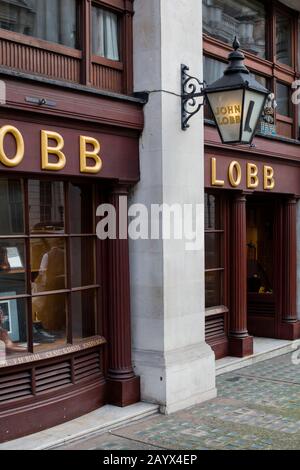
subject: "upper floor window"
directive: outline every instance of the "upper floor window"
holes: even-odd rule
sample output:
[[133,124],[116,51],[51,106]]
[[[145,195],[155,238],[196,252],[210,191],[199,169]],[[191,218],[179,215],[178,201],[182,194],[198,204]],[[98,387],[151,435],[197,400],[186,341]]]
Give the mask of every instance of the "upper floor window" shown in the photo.
[[234,37],[238,35],[242,48],[262,58],[266,58],[266,13],[265,6],[260,2],[256,0],[204,0],[203,4],[204,8],[203,13],[203,24],[204,32],[217,39],[231,45]]
[[276,58],[277,62],[290,66],[294,65],[293,64],[292,47],[292,41],[293,21],[291,17],[278,12],[276,15]]
[[119,61],[120,59],[119,47],[118,20],[118,16],[114,13],[103,9],[97,6],[92,6],[92,51],[94,55],[105,57],[112,60]]
[[[299,46],[300,32],[300,14],[287,7],[275,0],[203,0],[204,8],[203,18],[204,28],[204,53],[206,57],[204,61],[204,78],[210,84],[222,76],[224,67],[227,62],[228,50],[231,45],[235,35],[239,37],[245,54],[247,67],[259,82],[267,88],[274,95],[278,105],[275,114],[274,127],[262,126],[262,132],[294,139],[299,139],[299,111],[292,101],[292,95],[293,83],[299,79],[300,65],[300,50]],[[211,118],[206,111],[206,118]]]
[[0,27],[4,29],[41,39],[73,48],[77,48],[77,25],[76,0],[0,0]]

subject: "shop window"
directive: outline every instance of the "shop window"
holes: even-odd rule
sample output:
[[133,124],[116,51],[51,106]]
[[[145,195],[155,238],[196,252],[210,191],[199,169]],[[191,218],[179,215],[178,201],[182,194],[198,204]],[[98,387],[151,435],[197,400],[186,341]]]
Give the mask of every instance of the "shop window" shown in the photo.
[[291,17],[284,15],[281,13],[276,14],[276,58],[277,62],[290,66],[294,65],[293,64],[292,55],[292,42],[293,20]]
[[223,260],[223,253],[224,231],[222,226],[221,209],[221,201],[220,197],[206,192],[205,197],[205,284],[206,308],[209,308],[222,305],[224,303],[223,296],[224,271]]
[[277,82],[276,91],[276,98],[278,107],[277,108],[277,113],[280,115],[288,117],[292,117],[292,106],[291,101],[290,90],[289,86],[283,84],[279,82]]
[[247,207],[247,245],[248,293],[254,294],[272,294],[274,289],[274,212],[274,206],[271,204],[249,203]]
[[266,13],[265,6],[260,2],[256,0],[204,0],[203,5],[203,26],[204,32],[213,37],[226,43],[231,45],[234,37],[238,36],[241,42],[242,48],[262,58],[266,58]]
[[[96,282],[96,238],[93,218],[94,210],[94,185],[65,183],[57,181],[21,180],[6,179],[2,178],[0,182],[0,211],[6,216],[0,222],[0,341],[5,342],[7,354],[13,355],[30,352],[37,352],[55,348],[96,335],[96,319],[98,286]],[[27,327],[31,328],[31,333],[27,339]]]
[[6,0],[0,0],[0,27],[4,29],[36,38],[45,40],[73,48],[77,48],[77,27],[76,0],[28,0],[24,1]]
[[104,57],[116,61],[120,61],[119,44],[119,37],[118,16],[114,13],[96,6],[92,6],[92,51],[93,55]]

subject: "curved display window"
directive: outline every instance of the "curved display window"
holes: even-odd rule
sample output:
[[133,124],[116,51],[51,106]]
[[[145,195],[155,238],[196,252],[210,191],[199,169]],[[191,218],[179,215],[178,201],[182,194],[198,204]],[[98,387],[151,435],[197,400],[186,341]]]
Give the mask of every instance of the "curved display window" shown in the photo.
[[66,183],[59,181],[12,179],[2,178],[0,182],[0,201],[1,211],[5,216],[1,219],[0,231],[1,235],[0,246],[0,339],[4,343],[6,356],[9,357],[58,348],[85,338],[94,337],[96,333],[97,294],[99,287],[96,281],[95,264],[95,247],[96,239],[93,215],[93,185]]

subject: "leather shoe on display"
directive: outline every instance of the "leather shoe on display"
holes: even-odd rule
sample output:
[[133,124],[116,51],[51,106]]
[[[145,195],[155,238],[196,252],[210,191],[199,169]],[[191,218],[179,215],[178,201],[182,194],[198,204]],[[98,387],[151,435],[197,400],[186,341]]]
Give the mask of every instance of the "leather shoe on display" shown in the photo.
[[56,339],[55,336],[51,335],[45,331],[41,328],[37,327],[34,325],[33,326],[33,338],[34,342],[39,343],[54,343]]

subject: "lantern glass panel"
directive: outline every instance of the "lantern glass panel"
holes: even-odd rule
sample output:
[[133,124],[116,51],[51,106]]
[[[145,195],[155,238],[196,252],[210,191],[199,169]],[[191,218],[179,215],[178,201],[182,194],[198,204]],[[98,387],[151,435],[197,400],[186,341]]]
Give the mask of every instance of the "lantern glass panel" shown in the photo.
[[246,90],[245,93],[243,113],[243,123],[241,141],[244,143],[251,143],[252,140],[255,133],[259,118],[260,118],[262,113],[262,109],[266,99],[266,95],[261,93],[256,92],[251,90]]
[[240,141],[243,106],[243,98],[244,92],[243,88],[238,90],[222,91],[207,94],[207,97],[209,102],[217,124],[223,143],[230,143]]

